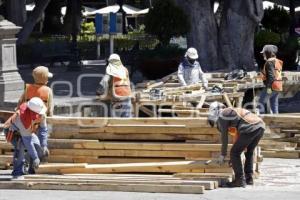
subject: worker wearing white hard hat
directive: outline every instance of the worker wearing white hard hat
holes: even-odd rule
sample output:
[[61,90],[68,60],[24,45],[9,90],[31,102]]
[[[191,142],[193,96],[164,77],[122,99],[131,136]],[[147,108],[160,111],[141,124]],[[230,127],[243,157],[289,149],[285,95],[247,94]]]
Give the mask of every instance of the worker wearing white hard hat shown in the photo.
[[96,92],[99,96],[101,100],[106,101],[110,101],[111,105],[111,117],[131,117],[131,98],[132,94],[130,84],[129,74],[127,68],[123,66],[120,56],[117,54],[111,54],[108,59],[108,65],[106,69],[106,74],[102,79]]
[[[19,108],[14,114],[14,115],[7,120],[4,125],[4,132],[6,136],[7,141],[12,143],[14,147],[13,172],[12,170],[13,178],[17,179],[21,178],[25,173],[34,174],[36,169],[38,168],[41,160],[48,156],[49,152],[47,147],[48,131],[40,131],[39,129],[47,130],[46,115],[47,108],[42,100],[38,97],[33,97],[27,102],[22,103]],[[29,166],[27,173],[25,170],[25,160]],[[47,152],[44,152],[46,148]],[[27,151],[26,156],[25,151]]]
[[199,58],[198,53],[196,49],[191,47],[186,52],[183,60],[180,64],[178,68],[178,75],[179,81],[183,87],[184,86],[194,84],[201,82],[202,82],[205,89],[208,89],[208,82],[203,71],[202,70],[200,65],[198,61],[197,62],[198,56]]
[[[211,103],[209,108],[208,123],[213,127],[216,125],[221,134],[220,137],[222,146],[221,151],[221,155],[219,156],[218,163],[223,166],[227,155],[228,139],[229,134],[233,139],[233,145],[230,152],[230,160],[229,160],[235,174],[235,180],[226,184],[227,187],[245,187],[247,183],[247,185],[253,185],[253,155],[254,151],[260,140],[263,136],[265,129],[265,125],[262,119],[256,115],[245,109],[241,108],[225,108],[224,104],[217,102]],[[246,160],[243,166],[241,159],[241,154],[246,148],[247,150],[245,153]]]

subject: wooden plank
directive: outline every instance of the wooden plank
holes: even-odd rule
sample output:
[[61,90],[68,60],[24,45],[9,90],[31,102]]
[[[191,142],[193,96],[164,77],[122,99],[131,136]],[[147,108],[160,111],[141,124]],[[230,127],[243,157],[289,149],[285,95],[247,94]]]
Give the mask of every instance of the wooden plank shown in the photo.
[[124,126],[128,125],[130,126],[143,125],[147,126],[148,125],[184,125],[187,127],[210,127],[207,123],[207,119],[205,118],[149,118],[102,118],[96,117],[98,118],[88,117],[47,117],[47,119],[48,123],[53,124],[65,124],[81,126],[94,127],[115,126]]
[[[131,157],[126,157],[122,158],[118,157],[105,157],[99,158],[96,156],[78,156],[58,155],[50,155],[47,160],[50,163],[79,163],[100,164],[110,164],[131,163],[136,163],[157,162],[166,162],[181,161],[186,160],[183,158],[149,158],[137,157],[139,158]],[[203,158],[203,160],[207,160],[210,158]]]
[[96,184],[94,183],[103,184],[133,184],[154,185],[162,185],[160,186],[167,185],[194,185],[203,186],[207,190],[212,190],[216,188],[216,186],[215,181],[188,180],[174,179],[176,178],[166,179],[148,179],[150,178],[144,179],[113,179],[111,178],[91,179],[84,177],[78,178],[80,177],[74,177],[76,178],[65,176],[53,177],[49,178],[49,176],[44,176],[46,177],[34,178],[26,177],[25,180],[27,182],[33,181],[34,182],[51,182],[51,181],[67,183],[75,183],[79,184],[86,183],[91,183]]
[[3,123],[9,119],[9,117],[10,117],[15,113],[12,111],[0,110],[0,119],[2,123],[3,121]]
[[223,96],[223,98],[227,105],[227,107],[233,107],[231,102],[229,98],[227,93],[224,93]]
[[[100,142],[97,140],[87,140],[65,139],[49,139],[49,148],[54,149],[87,149],[110,150],[140,150],[163,151],[219,151],[221,148],[221,144],[205,144],[183,143],[151,142],[138,142],[140,143],[134,142]],[[230,149],[232,145],[229,145]]]
[[[89,156],[110,157],[114,156],[119,157],[158,157],[168,158],[172,158],[199,157],[208,157],[208,159],[212,155],[210,151],[157,151],[135,150],[98,150],[78,149],[50,149],[50,153],[53,155],[67,155],[74,156],[72,155],[79,156]],[[219,152],[219,148],[214,151]]]
[[215,135],[206,135],[202,134],[198,135],[192,134],[150,134],[145,133],[143,134],[138,133],[134,134],[125,134],[103,133],[93,133],[89,134],[79,133],[81,134],[66,132],[67,133],[59,132],[60,133],[55,132],[57,133],[52,133],[50,137],[52,138],[63,139],[95,139],[104,141],[107,140],[119,140],[117,141],[123,140],[121,141],[128,140],[149,141],[175,141],[196,140],[209,142],[213,142],[217,140],[214,136]]
[[79,129],[79,133],[131,133],[137,133],[135,134],[141,133],[145,133],[149,134],[153,133],[158,134],[158,133],[167,134],[213,134],[219,134],[217,129],[216,128],[206,127],[202,127],[188,128],[180,126],[174,127],[175,126],[170,126],[164,125],[166,126],[153,126],[145,127],[141,126],[131,127],[108,127],[90,128],[86,128],[82,127]]
[[14,181],[0,181],[0,189],[12,189],[10,188],[19,189],[44,190],[58,190],[81,191],[109,191],[144,192],[168,193],[198,194],[204,193],[204,187],[195,185],[162,185],[140,184],[117,184],[85,183],[79,184],[75,183],[51,182],[36,182]]
[[221,170],[223,168],[216,164],[211,164],[207,165],[205,161],[179,161],[177,162],[172,162],[150,163],[140,163],[118,164],[106,164],[100,165],[102,164],[96,165],[97,164],[89,165],[84,164],[80,165],[76,165],[72,166],[71,164],[65,165],[67,164],[48,164],[40,166],[37,173],[61,174],[80,173],[86,173],[90,174],[97,173],[116,173],[120,172],[125,173],[133,173],[144,172],[142,173],[151,172],[155,173],[158,172],[168,173],[189,172],[204,172],[204,169],[212,169],[217,168]]
[[9,167],[13,160],[13,156],[11,155],[0,155],[0,166],[3,166],[4,168]]
[[269,158],[277,158],[294,159],[298,159],[300,158],[300,154],[298,150],[290,151],[266,151],[266,150],[261,152],[264,157]]

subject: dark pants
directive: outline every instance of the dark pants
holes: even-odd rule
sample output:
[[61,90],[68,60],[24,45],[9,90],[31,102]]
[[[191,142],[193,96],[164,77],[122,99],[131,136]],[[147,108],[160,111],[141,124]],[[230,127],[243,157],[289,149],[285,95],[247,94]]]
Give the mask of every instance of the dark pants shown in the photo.
[[[236,142],[233,146],[230,153],[230,158],[232,163],[232,167],[234,171],[236,179],[243,178],[244,178],[244,173],[249,175],[251,174],[252,176],[253,172],[253,154],[255,149],[258,144],[264,133],[264,128],[260,128],[254,132],[250,133],[242,134],[240,136]],[[247,150],[245,154],[246,159],[244,167],[244,170],[243,167],[241,159],[241,155],[242,153],[247,147]]]

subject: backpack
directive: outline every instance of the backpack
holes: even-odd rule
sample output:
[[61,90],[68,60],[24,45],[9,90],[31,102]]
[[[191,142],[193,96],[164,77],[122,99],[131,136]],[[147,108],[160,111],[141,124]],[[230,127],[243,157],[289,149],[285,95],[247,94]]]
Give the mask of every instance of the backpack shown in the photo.
[[246,76],[247,72],[242,69],[236,69],[227,74],[224,78],[226,80],[238,80],[242,79]]

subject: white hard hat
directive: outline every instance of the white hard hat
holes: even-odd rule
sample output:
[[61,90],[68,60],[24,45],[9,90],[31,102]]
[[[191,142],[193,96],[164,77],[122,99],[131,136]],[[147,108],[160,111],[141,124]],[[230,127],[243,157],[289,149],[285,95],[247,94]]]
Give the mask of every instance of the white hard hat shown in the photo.
[[115,60],[121,61],[120,56],[117,54],[111,54],[108,60],[108,61]]
[[38,97],[34,97],[30,99],[27,103],[28,108],[32,111],[38,114],[41,114],[42,115],[46,113],[47,109],[47,108],[42,100]]
[[208,121],[213,128],[214,125],[217,121],[219,117],[220,111],[220,109],[225,108],[225,105],[216,101],[212,103],[211,103],[209,108]]
[[188,49],[185,55],[185,57],[188,57],[192,59],[198,59],[198,54],[196,49],[191,47],[191,48]]

